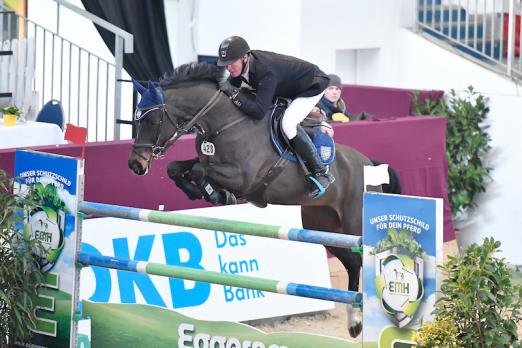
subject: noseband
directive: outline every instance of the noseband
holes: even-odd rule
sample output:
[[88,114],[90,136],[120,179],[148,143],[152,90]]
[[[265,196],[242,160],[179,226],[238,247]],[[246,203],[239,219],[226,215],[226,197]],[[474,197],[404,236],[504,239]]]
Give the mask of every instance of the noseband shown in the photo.
[[[159,124],[156,131],[156,141],[152,144],[138,144],[132,143],[133,151],[136,155],[149,162],[153,159],[158,159],[163,158],[166,151],[172,145],[183,135],[187,134],[192,129],[199,119],[210,111],[219,101],[223,93],[219,90],[217,90],[210,99],[190,120],[190,121],[179,124],[172,119],[174,119],[170,114],[164,101],[161,105],[153,106],[145,110],[136,110],[135,120],[142,120],[146,115],[155,110],[160,110],[162,114]],[[165,117],[175,128],[174,134],[162,144],[159,143],[161,134],[161,130]],[[146,158],[135,150],[141,147],[150,147],[152,155],[150,158]],[[144,115],[140,113],[144,111]]]

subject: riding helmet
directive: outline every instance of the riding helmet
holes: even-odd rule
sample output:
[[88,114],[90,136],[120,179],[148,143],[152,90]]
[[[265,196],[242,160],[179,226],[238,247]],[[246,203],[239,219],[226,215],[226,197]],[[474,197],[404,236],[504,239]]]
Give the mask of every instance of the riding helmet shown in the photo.
[[244,38],[237,36],[231,36],[222,41],[219,47],[218,55],[218,59],[217,66],[224,66],[229,65],[233,63],[237,60],[241,58],[250,51],[249,45]]

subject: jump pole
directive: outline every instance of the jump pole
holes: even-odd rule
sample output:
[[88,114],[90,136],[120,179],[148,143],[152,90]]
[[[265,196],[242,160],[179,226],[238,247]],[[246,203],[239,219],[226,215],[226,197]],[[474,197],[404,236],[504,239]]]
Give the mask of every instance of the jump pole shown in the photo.
[[77,254],[77,262],[85,266],[95,266],[160,276],[204,282],[265,291],[269,292],[324,300],[350,304],[360,304],[362,301],[362,293],[337,289],[294,283],[288,283],[280,281],[262,278],[195,269],[186,267],[149,262],[117,258],[100,255],[95,255],[82,252]]
[[102,217],[111,217],[165,224],[187,227],[192,227],[214,231],[214,230],[269,238],[280,239],[304,242],[334,247],[349,248],[357,248],[361,246],[363,239],[359,236],[353,236],[344,234],[313,230],[307,229],[291,228],[272,225],[261,224],[230,220],[197,216],[173,212],[167,212],[144,209],[84,201],[79,203],[79,211],[84,213]]

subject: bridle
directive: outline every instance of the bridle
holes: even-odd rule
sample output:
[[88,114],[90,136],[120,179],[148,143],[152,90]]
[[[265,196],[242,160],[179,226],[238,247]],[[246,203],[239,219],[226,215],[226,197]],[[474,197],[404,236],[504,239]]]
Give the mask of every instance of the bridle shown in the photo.
[[[164,157],[166,150],[171,146],[183,135],[187,134],[196,124],[198,120],[206,114],[218,103],[224,93],[218,89],[210,99],[189,121],[178,124],[170,114],[164,101],[163,90],[161,94],[162,98],[162,103],[145,109],[137,109],[134,118],[134,122],[139,122],[146,116],[153,111],[157,110],[161,110],[161,118],[156,130],[155,143],[143,144],[132,143],[132,152],[149,163],[152,159],[156,160]],[[171,123],[174,126],[175,130],[174,134],[162,144],[160,144],[161,130],[165,119]],[[151,157],[147,158],[135,150],[142,147],[151,148]]]

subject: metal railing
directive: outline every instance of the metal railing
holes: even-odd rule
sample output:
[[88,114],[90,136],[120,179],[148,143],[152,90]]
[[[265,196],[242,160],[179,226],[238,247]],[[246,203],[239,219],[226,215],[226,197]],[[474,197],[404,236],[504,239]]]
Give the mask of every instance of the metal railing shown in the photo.
[[502,73],[515,79],[522,77],[522,55],[520,51],[520,39],[522,32],[520,21],[522,13],[521,0],[415,0],[415,30],[425,32],[438,39],[446,41],[460,51],[474,58],[485,66]]
[[[60,101],[64,110],[65,121],[88,128],[88,141],[94,141],[115,140],[120,139],[120,125],[117,121],[121,119],[122,99],[122,87],[123,53],[133,53],[133,35],[94,15],[63,0],[51,0],[57,4],[55,31],[43,26],[26,17],[4,9],[0,14],[0,37],[2,41],[17,38],[34,38],[36,46],[35,55],[35,76],[33,90],[38,92],[42,105],[48,101],[55,99]],[[115,47],[114,60],[110,61],[101,57],[60,35],[60,18],[61,6],[87,19],[114,34],[115,38]]]

